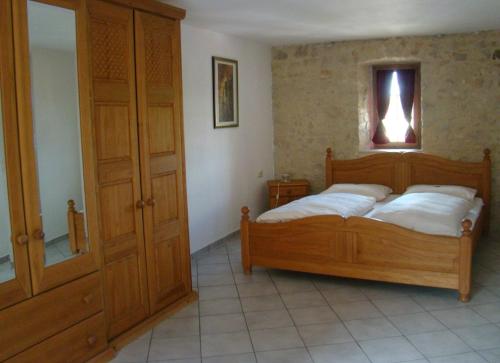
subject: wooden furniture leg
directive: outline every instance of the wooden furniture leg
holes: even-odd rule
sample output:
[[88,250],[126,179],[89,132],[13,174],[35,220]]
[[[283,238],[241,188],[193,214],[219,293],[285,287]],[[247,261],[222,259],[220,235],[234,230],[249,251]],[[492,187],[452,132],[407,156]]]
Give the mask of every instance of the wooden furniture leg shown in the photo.
[[471,233],[472,222],[467,219],[462,222],[463,231],[462,235],[459,241],[459,300],[463,302],[467,302],[470,300],[471,280],[471,268],[472,262],[473,242],[471,237],[472,231]]

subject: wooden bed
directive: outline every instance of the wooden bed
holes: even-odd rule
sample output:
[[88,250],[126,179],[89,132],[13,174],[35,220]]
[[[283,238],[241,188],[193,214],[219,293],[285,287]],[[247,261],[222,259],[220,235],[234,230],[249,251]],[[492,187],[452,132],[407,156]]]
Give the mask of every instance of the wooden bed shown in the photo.
[[381,184],[391,187],[396,194],[402,194],[408,186],[416,184],[436,184],[469,186],[477,189],[485,204],[473,228],[470,220],[462,222],[463,231],[461,237],[450,237],[425,234],[387,223],[363,217],[316,216],[280,223],[257,223],[250,220],[248,208],[243,206],[241,224],[242,261],[244,273],[251,273],[252,265],[337,276],[454,289],[459,291],[459,299],[464,302],[470,300],[472,255],[482,233],[487,233],[490,207],[491,175],[490,151],[486,148],[482,162],[470,162],[454,161],[423,153],[380,153],[352,160],[334,160],[329,148],[326,157],[326,188],[335,183],[366,183]]

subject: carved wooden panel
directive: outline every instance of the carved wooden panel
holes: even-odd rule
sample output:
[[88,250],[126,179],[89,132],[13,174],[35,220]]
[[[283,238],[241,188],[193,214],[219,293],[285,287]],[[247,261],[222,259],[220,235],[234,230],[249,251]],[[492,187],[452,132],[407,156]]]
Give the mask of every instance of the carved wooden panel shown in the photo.
[[128,68],[127,70],[128,61],[127,57],[129,52],[127,38],[127,25],[99,19],[100,20],[94,20],[90,31],[93,57],[92,58],[92,64],[94,77],[99,79],[114,80],[122,80],[126,81],[128,78]]
[[175,152],[175,136],[173,107],[149,107],[148,110],[149,135],[150,143],[150,152],[154,154],[157,153],[171,153]]
[[137,81],[138,87],[138,104],[141,133],[141,167],[142,189],[147,205],[144,211],[145,230],[149,285],[154,288],[150,289],[150,308],[155,312],[191,290],[189,244],[188,237],[183,156],[182,123],[180,110],[181,104],[179,22],[149,14],[135,11]]
[[97,151],[98,159],[102,160],[114,158],[126,157],[130,157],[130,149],[129,112],[127,105],[96,105],[95,110],[96,137]]
[[101,242],[104,251],[105,271],[106,308],[108,312],[108,332],[110,337],[114,337],[144,319],[149,313],[142,209],[137,208],[137,202],[142,200],[139,167],[135,72],[133,46],[133,11],[127,8],[113,5],[107,2],[93,0],[89,2],[91,43],[91,55],[94,103],[96,150],[98,161]]

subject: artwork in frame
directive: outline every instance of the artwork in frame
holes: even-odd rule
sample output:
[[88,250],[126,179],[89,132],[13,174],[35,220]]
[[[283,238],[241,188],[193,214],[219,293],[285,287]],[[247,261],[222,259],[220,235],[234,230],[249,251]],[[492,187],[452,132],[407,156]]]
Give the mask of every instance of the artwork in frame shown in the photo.
[[214,128],[237,127],[239,123],[238,90],[238,62],[234,60],[217,57],[212,57],[213,83]]

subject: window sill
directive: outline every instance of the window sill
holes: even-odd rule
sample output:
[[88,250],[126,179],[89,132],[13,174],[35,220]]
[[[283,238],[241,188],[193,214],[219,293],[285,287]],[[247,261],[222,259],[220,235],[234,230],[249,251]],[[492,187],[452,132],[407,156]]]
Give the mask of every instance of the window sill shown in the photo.
[[360,155],[361,154],[365,154],[384,153],[388,153],[392,152],[394,153],[415,152],[422,152],[424,151],[420,148],[405,148],[401,149],[393,148],[385,148],[387,149],[381,148],[378,148],[374,149],[363,149],[359,150]]

